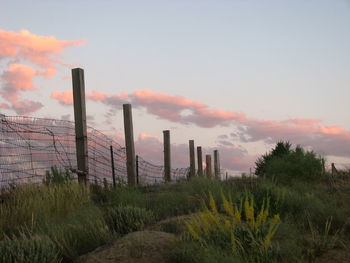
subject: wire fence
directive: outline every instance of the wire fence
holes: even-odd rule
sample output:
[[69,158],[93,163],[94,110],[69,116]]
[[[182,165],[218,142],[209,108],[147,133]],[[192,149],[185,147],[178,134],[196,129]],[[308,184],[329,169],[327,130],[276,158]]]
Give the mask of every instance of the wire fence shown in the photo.
[[[75,129],[74,122],[60,120],[18,116],[10,116],[0,115],[0,188],[13,184],[30,183],[41,183],[45,178],[46,172],[55,166],[59,169],[64,170],[68,170],[77,169],[75,138]],[[114,168],[117,184],[127,184],[126,153],[125,148],[109,137],[95,129],[89,126],[87,130],[88,144],[88,152],[89,180],[102,185],[104,179],[111,185],[113,181],[112,176],[112,155],[114,160]],[[164,183],[164,167],[159,165],[155,165],[139,157],[138,178],[140,184]],[[187,176],[188,168],[172,169],[172,179],[177,180]],[[111,155],[111,145],[113,150]]]
[[[142,157],[138,156],[137,161],[137,167],[138,171],[137,171],[139,183],[143,185],[164,183],[165,182],[164,175],[164,166],[158,165],[153,164],[143,159]],[[173,181],[177,181],[184,178],[187,178],[189,170],[189,168],[177,168],[175,169],[171,169],[171,180]]]

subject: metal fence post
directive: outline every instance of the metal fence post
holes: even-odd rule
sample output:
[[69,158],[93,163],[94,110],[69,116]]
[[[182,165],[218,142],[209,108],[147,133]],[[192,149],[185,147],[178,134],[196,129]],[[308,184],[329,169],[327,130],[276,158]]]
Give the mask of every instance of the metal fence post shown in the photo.
[[112,175],[113,183],[113,187],[116,188],[116,183],[115,172],[114,157],[113,151],[113,147],[111,144],[110,148],[111,160]]
[[139,185],[139,157],[140,156],[136,155],[136,184]]

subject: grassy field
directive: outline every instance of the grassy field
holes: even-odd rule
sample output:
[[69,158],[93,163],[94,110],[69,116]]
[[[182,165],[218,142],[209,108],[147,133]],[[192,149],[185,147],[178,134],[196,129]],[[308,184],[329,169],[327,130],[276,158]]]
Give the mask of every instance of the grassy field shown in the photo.
[[[170,184],[129,188],[104,189],[94,185],[86,187],[65,179],[41,185],[26,185],[15,187],[8,193],[1,195],[0,214],[0,262],[95,262],[83,255],[97,249],[97,254],[100,262],[262,262],[347,262],[350,257],[350,176],[348,172],[342,172],[333,177],[327,173],[311,176],[312,180],[305,175],[286,180],[289,172],[282,169],[280,164],[273,162],[268,174],[251,178],[236,178],[221,182],[207,178],[198,178]],[[103,252],[108,250],[109,259],[112,254],[118,254],[121,259],[117,261],[104,261]],[[280,173],[283,180],[277,180]],[[285,164],[281,166],[292,168]],[[124,251],[129,246],[129,252]]]

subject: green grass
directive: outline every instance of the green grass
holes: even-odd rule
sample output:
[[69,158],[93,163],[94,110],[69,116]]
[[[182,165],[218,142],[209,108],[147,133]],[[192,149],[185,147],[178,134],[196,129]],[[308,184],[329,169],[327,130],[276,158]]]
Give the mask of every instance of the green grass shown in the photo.
[[68,183],[70,184],[47,185],[33,185],[31,184],[18,186],[15,190],[12,191],[9,199],[4,203],[0,205],[0,239],[6,234],[8,235],[15,234],[25,228],[34,231],[42,224],[52,219],[63,219],[69,215],[90,202],[90,193],[89,189],[76,183]]
[[0,262],[17,263],[31,262],[32,263],[58,263],[62,261],[58,250],[52,241],[46,236],[33,236],[25,234],[21,234],[20,237],[13,236],[11,237],[6,237],[0,241]]
[[[348,222],[350,215],[350,177],[344,172],[337,178],[332,178],[332,182],[325,176],[316,180],[299,180],[297,175],[289,184],[282,183],[274,177],[244,178],[235,178],[222,182],[206,178],[194,178],[188,181],[154,186],[134,187],[119,187],[115,189],[106,189],[96,186],[85,187],[71,181],[58,179],[43,185],[29,185],[18,186],[5,196],[0,204],[0,262],[72,262],[79,256],[130,232],[144,229],[148,226],[164,219],[169,220],[169,231],[182,236],[172,253],[173,262],[315,262],[327,252],[336,249],[342,249],[350,243],[350,226]],[[237,253],[232,253],[233,236],[221,231],[219,226],[210,228],[210,234],[205,241],[191,238],[189,231],[176,231],[182,227],[172,225],[171,217],[186,215],[186,220],[198,218],[198,215],[207,213],[208,218],[214,219],[211,225],[215,226],[215,218],[222,222],[228,219],[224,209],[231,205],[240,206],[241,219],[234,228],[236,247],[241,245],[246,251],[256,250],[251,257]],[[259,217],[263,207],[268,208],[269,219],[278,214],[281,222],[271,238],[273,250],[265,254],[262,242],[269,228],[269,224],[262,228],[250,228],[249,218],[245,213],[244,203],[248,195],[255,220]],[[200,226],[206,223],[197,219],[197,230],[203,236],[206,232]],[[215,203],[219,216],[213,212],[208,215],[208,208]],[[61,178],[56,174],[52,178]]]

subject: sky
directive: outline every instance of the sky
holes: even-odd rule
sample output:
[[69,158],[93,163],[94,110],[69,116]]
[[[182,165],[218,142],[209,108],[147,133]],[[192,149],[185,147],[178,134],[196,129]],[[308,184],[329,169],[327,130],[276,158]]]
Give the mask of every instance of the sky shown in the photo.
[[193,139],[196,146],[203,146],[205,155],[219,149],[222,168],[238,173],[254,168],[256,158],[268,151],[281,139],[313,150],[340,166],[350,167],[350,119],[349,115],[350,77],[350,0],[287,0],[281,1],[259,0],[244,0],[108,1],[104,0],[48,1],[2,0],[0,11],[0,113],[7,115],[19,115],[74,120],[72,101],[71,68],[82,67],[85,73],[88,124],[104,132],[123,144],[122,103],[132,103],[136,151],[146,159],[158,163],[162,163],[162,131],[169,129],[171,133],[173,166],[178,167],[188,166],[188,140]]

